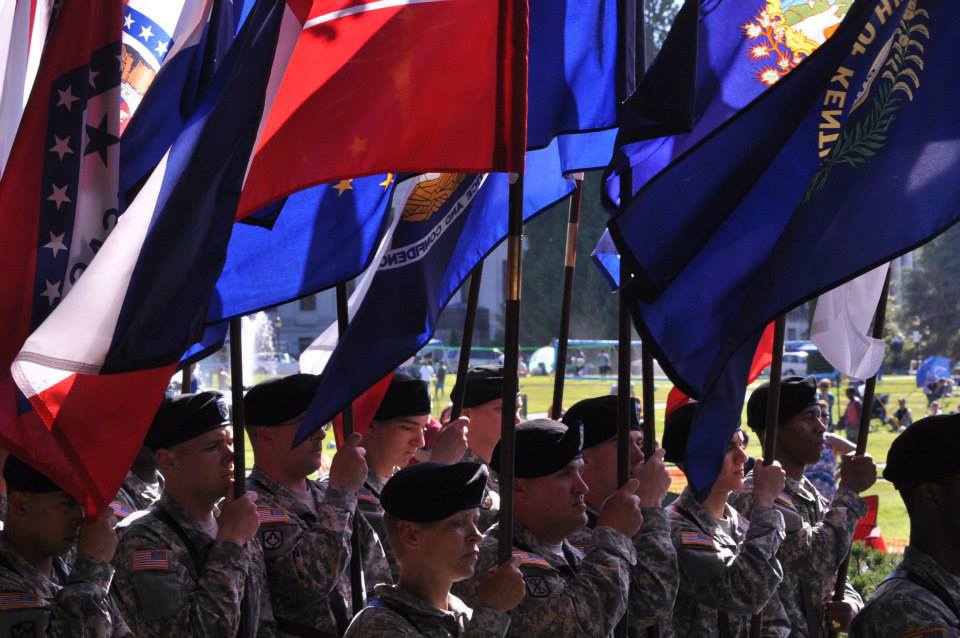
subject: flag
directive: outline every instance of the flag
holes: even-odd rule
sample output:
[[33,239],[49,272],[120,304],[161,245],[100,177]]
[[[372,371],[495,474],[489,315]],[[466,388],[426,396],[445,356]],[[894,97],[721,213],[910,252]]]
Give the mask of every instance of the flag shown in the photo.
[[816,344],[824,358],[843,374],[856,379],[866,379],[876,375],[883,361],[885,350],[884,340],[871,337],[869,333],[884,286],[890,264],[885,264],[843,284],[819,297],[811,326],[811,340]]
[[315,184],[389,171],[398,172],[522,170],[526,109],[527,4],[525,0],[393,0],[345,3],[314,0],[261,134],[244,189],[239,212],[241,217],[289,194]]
[[86,492],[89,477],[78,469],[60,429],[49,430],[15,386],[9,367],[25,339],[61,302],[90,263],[116,221],[116,198],[119,85],[120,4],[109,0],[98,0],[85,3],[66,3],[50,28],[45,48],[0,184],[0,213],[5,231],[0,236],[0,293],[8,309],[0,320],[0,438],[6,448],[76,495]]
[[939,356],[933,356],[924,360],[917,370],[915,375],[917,387],[925,387],[934,383],[942,379],[950,379],[950,358]]
[[89,483],[69,486],[90,512],[99,511],[111,501],[137,451],[181,354],[201,328],[207,302],[222,266],[242,180],[250,156],[283,21],[297,19],[282,0],[260,0],[183,133],[178,137],[71,291],[26,341],[11,368],[18,385],[44,423],[63,442]]
[[[804,301],[925,242],[956,221],[960,200],[956,178],[960,160],[952,141],[960,136],[959,125],[941,106],[959,98],[960,87],[950,79],[953,59],[950,46],[960,8],[948,2],[908,1],[896,7],[887,2],[857,0],[836,33],[801,65],[641,189],[628,208],[610,222],[611,232],[635,276],[630,285],[634,317],[664,368],[683,389],[704,398],[737,357],[739,376],[732,399],[740,403],[747,369],[742,350],[771,319]],[[708,488],[729,439],[729,430],[716,437],[709,458],[696,458],[703,470],[697,488]],[[645,242],[631,221],[645,214],[660,228],[657,242]]]

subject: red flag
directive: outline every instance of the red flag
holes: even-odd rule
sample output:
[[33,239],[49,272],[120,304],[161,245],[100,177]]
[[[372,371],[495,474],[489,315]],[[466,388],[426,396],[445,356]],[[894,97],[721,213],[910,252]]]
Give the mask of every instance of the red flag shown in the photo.
[[[362,434],[366,432],[383,399],[394,376],[393,371],[358,397],[353,402],[354,431]],[[333,427],[338,449],[343,441],[342,414],[338,414],[334,419]]]
[[315,0],[260,134],[239,207],[239,218],[273,201],[311,185],[379,173],[522,171],[525,146],[526,110],[527,0]]

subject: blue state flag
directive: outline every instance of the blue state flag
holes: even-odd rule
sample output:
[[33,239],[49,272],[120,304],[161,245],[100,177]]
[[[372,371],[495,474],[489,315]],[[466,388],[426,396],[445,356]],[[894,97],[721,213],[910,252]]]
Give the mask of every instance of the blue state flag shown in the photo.
[[[958,103],[960,86],[955,77],[955,43],[960,34],[960,4],[934,0],[913,0],[899,4],[875,0],[856,0],[839,30],[804,63],[642,188],[625,211],[608,225],[633,275],[628,288],[636,324],[664,368],[684,391],[702,399],[702,413],[713,400],[726,404],[725,413],[738,416],[747,372],[737,361],[769,321],[802,302],[922,244],[957,221],[960,210],[960,123],[944,105]],[[697,417],[692,438],[700,446],[690,458],[691,481],[702,495],[712,483],[736,420],[712,421]],[[655,242],[637,229],[659,227]]]

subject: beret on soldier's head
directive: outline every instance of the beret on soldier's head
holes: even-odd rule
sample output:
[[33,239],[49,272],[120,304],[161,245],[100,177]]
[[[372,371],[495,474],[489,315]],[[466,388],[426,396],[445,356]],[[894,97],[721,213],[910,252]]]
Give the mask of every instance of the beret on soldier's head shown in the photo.
[[882,476],[896,486],[914,485],[926,482],[932,482],[960,474],[960,414],[928,416],[911,425],[893,441],[887,455],[887,462]]
[[64,490],[46,476],[15,456],[11,455],[7,458],[3,471],[3,477],[7,484],[8,490],[35,493],[50,493]]
[[[603,443],[615,437],[617,433],[617,419],[618,399],[617,395],[606,395],[582,400],[576,403],[567,410],[562,418],[562,422],[571,428],[582,424],[584,429],[583,448],[586,450]],[[630,417],[630,430],[641,430],[641,425],[639,418],[639,403],[636,398],[631,398]]]
[[693,420],[698,404],[693,400],[669,412],[665,419],[663,434],[663,445],[665,452],[665,460],[676,463],[686,461],[687,444]]
[[424,462],[403,468],[390,478],[382,490],[380,502],[385,512],[398,520],[422,523],[439,521],[459,512],[480,507],[488,474],[487,469],[479,463],[463,462],[450,465],[431,462]]
[[430,396],[427,383],[402,373],[396,373],[390,383],[386,393],[374,417],[375,420],[382,421],[402,417],[427,415],[431,413]]
[[[524,422],[516,426],[515,435],[515,476],[519,478],[535,478],[549,475],[564,468],[573,460],[582,456],[583,444],[583,426],[570,427],[560,422],[547,419],[537,419]],[[490,465],[493,470],[500,472],[501,443],[497,443],[492,453]]]
[[[806,378],[794,376],[783,378],[781,382],[778,421],[778,425],[782,425],[804,410],[817,404],[817,388],[815,379],[811,377]],[[747,417],[748,425],[756,432],[761,432],[765,429],[766,413],[770,387],[769,382],[765,382],[755,389],[747,403]]]
[[218,392],[207,391],[194,394],[184,394],[164,399],[158,410],[144,444],[154,450],[169,448],[230,424],[229,413],[222,394]]
[[267,380],[256,385],[248,391],[244,398],[245,416],[248,424],[259,427],[267,427],[285,424],[304,413],[312,401],[319,383],[319,376],[311,374],[295,374],[289,376]]
[[[496,365],[484,365],[469,368],[465,376],[465,391],[463,408],[472,408],[494,400],[502,398],[504,376],[503,367]],[[453,388],[451,396],[456,396],[463,386],[463,381],[458,378]]]

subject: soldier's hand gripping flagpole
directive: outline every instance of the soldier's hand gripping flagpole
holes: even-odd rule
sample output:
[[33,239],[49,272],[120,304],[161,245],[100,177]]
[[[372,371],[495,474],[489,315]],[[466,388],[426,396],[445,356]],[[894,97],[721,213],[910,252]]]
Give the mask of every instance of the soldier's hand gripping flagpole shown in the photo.
[[562,417],[562,404],[570,327],[570,319],[576,261],[576,249],[582,205],[582,196],[584,176],[582,172],[573,176],[576,186],[569,205],[564,271],[564,279],[562,296],[560,329],[556,347],[553,396],[549,417],[558,420]]

